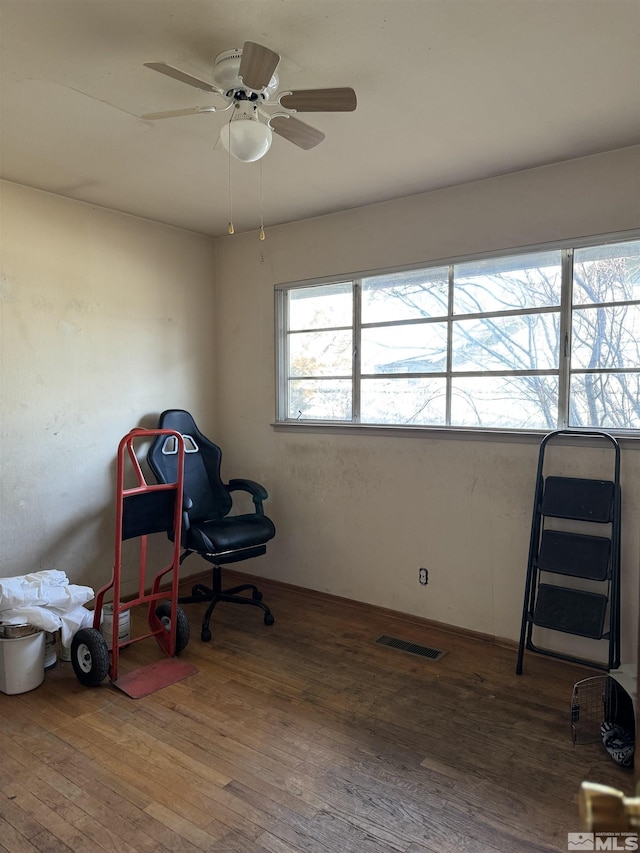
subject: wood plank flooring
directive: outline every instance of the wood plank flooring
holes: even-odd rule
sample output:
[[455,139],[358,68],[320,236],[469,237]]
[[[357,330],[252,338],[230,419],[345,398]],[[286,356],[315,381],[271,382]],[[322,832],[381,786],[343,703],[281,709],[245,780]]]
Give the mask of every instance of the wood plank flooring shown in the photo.
[[[632,795],[634,775],[615,766],[599,743],[574,747],[570,739],[569,710],[573,683],[596,672],[528,654],[523,677],[514,675],[516,651],[430,627],[420,621],[263,581],[260,585],[277,621],[265,628],[259,610],[223,604],[214,611],[212,643],[203,645],[198,634],[203,605],[186,605],[193,637],[181,657],[197,665],[198,674],[138,701],[129,698],[107,683],[91,690],[78,684],[70,663],[58,662],[37,690],[16,696],[0,695],[0,851],[152,853],[295,853],[300,850],[333,853],[535,853],[567,850],[567,832],[578,830],[577,791],[583,778],[615,786]],[[448,651],[438,662],[374,644],[381,633]],[[156,642],[147,640],[122,651],[122,672],[160,659]]]

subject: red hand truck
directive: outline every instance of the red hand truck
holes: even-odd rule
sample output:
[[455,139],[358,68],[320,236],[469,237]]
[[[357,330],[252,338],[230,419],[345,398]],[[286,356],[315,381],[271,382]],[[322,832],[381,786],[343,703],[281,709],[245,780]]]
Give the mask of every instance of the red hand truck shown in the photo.
[[[188,665],[172,670],[171,661],[165,661],[169,666],[151,665],[118,678],[119,651],[133,643],[153,637],[168,657],[174,660],[189,642],[189,624],[187,616],[178,604],[178,594],[183,495],[184,441],[179,432],[163,429],[150,430],[134,428],[120,442],[117,457],[115,555],[111,580],[96,593],[93,627],[80,629],[74,636],[71,647],[71,660],[77,679],[86,686],[97,686],[108,676],[113,684],[136,698],[196,672],[196,668]],[[160,435],[170,435],[175,439],[177,451],[177,473],[175,482],[164,484],[147,484],[133,445],[141,439],[152,439]],[[161,532],[168,533],[173,542],[171,563],[155,576],[150,592],[145,592],[148,535]],[[120,602],[123,552],[123,540],[139,538],[139,567],[138,596],[124,603]],[[148,605],[148,631],[138,636],[120,637],[120,616],[141,604]],[[110,644],[100,631],[104,599],[109,590],[113,590],[113,621]],[[136,485],[128,488],[124,486],[129,467],[133,469]],[[160,590],[160,583],[169,574],[170,590]]]

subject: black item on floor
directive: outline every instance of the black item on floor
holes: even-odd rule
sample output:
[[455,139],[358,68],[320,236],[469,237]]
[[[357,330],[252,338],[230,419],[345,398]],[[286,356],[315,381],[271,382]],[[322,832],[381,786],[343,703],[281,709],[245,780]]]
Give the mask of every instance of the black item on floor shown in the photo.
[[[522,674],[524,649],[576,663],[584,664],[608,671],[620,666],[620,550],[621,528],[620,455],[619,443],[609,433],[598,431],[557,430],[546,435],[540,445],[520,639],[516,674]],[[545,454],[549,442],[585,442],[584,452],[594,449],[600,454],[603,448],[610,453],[610,480],[546,475]],[[601,641],[608,645],[606,662],[575,657],[556,650],[537,647],[533,640],[535,627]],[[596,525],[600,535],[592,535]],[[569,579],[560,583],[558,576]]]
[[615,676],[607,675],[600,675],[583,679],[574,685],[571,703],[571,734],[574,745],[580,745],[601,742],[613,761],[623,767],[633,767],[635,747],[635,712],[632,698]]

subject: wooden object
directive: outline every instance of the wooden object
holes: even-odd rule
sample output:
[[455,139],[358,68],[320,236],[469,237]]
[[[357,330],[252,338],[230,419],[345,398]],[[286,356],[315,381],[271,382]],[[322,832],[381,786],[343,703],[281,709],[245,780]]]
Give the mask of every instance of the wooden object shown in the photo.
[[596,832],[634,831],[640,830],[640,796],[632,797],[626,797],[623,792],[614,788],[599,784],[587,782],[583,782],[580,789],[579,805],[582,828],[587,831]]

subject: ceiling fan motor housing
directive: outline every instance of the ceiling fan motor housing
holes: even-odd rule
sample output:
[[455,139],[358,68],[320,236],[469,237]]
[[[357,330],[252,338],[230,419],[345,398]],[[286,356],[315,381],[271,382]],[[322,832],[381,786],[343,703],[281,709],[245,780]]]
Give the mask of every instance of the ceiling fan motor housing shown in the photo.
[[[238,90],[249,92],[255,91],[245,85],[239,74],[240,65],[242,57],[242,49],[235,48],[225,51],[217,56],[214,63],[214,71],[213,75],[215,84],[221,88],[227,97],[234,97]],[[279,83],[278,76],[274,73],[269,82],[260,92],[260,97],[266,101],[277,89]]]

